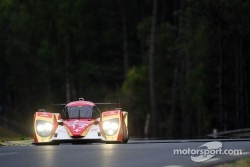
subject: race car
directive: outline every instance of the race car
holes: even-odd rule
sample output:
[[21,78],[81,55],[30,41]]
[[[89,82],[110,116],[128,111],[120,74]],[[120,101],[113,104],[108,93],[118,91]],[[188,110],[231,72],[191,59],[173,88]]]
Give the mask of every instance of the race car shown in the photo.
[[64,105],[64,109],[59,113],[54,113],[43,110],[38,110],[34,115],[34,140],[33,144],[39,145],[40,144],[58,144],[66,142],[74,144],[85,143],[99,142],[110,143],[127,143],[129,139],[128,130],[128,112],[122,111],[120,107],[112,110],[105,111],[101,113],[97,105],[100,104],[110,104],[108,103],[94,103],[89,101],[85,101],[82,97],[78,101],[74,101]]

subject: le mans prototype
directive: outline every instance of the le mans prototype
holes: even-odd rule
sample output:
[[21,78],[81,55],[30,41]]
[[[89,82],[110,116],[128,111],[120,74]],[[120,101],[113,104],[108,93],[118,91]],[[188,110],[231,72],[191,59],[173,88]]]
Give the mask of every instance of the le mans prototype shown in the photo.
[[78,143],[100,142],[109,143],[127,143],[129,138],[128,131],[128,112],[122,111],[120,107],[113,110],[105,111],[101,113],[97,106],[99,104],[88,101],[86,101],[82,98],[78,98],[80,100],[71,102],[65,105],[65,106],[61,113],[53,113],[45,111],[37,111],[34,115],[34,144],[59,144],[64,142],[73,143],[73,144]]

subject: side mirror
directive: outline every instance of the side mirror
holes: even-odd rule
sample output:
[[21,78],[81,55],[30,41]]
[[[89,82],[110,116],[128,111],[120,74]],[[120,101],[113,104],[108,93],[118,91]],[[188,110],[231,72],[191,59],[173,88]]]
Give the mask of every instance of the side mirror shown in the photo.
[[95,120],[94,123],[95,125],[99,124],[100,121],[99,120]]
[[63,125],[63,119],[59,119],[58,121],[57,119],[57,123],[60,125]]

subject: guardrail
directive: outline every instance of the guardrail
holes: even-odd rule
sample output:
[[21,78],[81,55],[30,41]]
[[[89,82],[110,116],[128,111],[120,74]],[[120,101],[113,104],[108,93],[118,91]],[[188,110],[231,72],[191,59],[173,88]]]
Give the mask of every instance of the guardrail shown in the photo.
[[250,128],[245,128],[243,129],[238,129],[226,131],[219,132],[215,129],[214,128],[213,133],[206,135],[213,138],[250,138]]

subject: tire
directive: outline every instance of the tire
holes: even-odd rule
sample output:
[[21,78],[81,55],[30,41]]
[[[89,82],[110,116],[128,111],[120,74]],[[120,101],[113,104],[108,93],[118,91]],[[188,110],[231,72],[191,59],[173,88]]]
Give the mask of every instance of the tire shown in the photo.
[[123,139],[122,144],[127,144],[129,139]]

